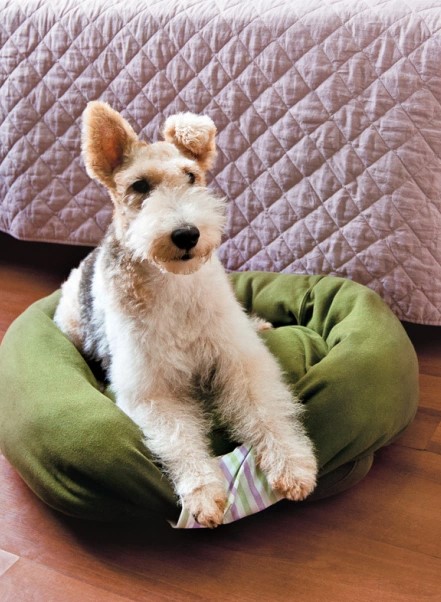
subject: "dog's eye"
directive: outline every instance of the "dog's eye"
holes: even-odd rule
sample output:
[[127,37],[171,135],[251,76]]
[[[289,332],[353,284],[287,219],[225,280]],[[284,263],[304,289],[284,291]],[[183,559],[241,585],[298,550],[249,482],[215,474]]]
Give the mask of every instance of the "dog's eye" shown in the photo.
[[151,191],[152,188],[148,180],[144,179],[142,179],[135,181],[132,185],[132,189],[136,192],[141,194],[145,194]]
[[195,182],[196,178],[195,174],[191,172],[187,172],[187,175],[190,183],[192,186]]

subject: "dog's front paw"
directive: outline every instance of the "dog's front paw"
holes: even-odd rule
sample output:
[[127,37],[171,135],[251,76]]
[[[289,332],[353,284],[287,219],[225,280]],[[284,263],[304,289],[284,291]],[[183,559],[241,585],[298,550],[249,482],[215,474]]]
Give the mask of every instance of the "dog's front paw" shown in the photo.
[[304,500],[315,489],[317,478],[317,462],[312,451],[304,455],[295,455],[280,462],[273,463],[279,467],[275,470],[269,470],[267,474],[269,482],[273,490],[279,493],[289,500],[298,501]]
[[295,466],[289,467],[274,479],[271,483],[272,488],[289,500],[298,501],[303,500],[310,495],[314,489],[316,484],[316,476],[317,472],[314,466],[300,466]]
[[183,498],[185,506],[199,524],[204,527],[214,528],[222,524],[227,501],[226,491],[217,484],[209,484],[197,488]]

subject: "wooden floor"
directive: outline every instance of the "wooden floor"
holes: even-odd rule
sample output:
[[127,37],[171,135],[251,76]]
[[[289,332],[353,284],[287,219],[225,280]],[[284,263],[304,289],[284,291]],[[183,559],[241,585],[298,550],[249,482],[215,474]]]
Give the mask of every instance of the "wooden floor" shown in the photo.
[[[27,488],[4,458],[0,454],[0,602],[96,602],[167,600],[285,601],[289,600],[326,602],[441,601],[441,328],[409,326],[408,331],[417,349],[421,367],[421,393],[420,408],[415,422],[396,444],[379,452],[372,470],[365,480],[352,490],[329,500],[298,506],[283,502],[261,514],[214,531],[176,532],[164,524],[151,530],[85,523],[63,517],[43,505]],[[16,242],[0,234],[0,339],[12,320],[32,302],[57,288],[71,266],[76,264],[85,250]]]

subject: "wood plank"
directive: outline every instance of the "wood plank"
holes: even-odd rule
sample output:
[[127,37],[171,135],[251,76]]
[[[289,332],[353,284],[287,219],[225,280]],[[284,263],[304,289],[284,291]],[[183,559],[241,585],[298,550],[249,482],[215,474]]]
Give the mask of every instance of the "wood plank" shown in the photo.
[[410,324],[404,324],[407,332],[417,352],[421,373],[437,376],[441,376],[441,327]]
[[399,446],[406,447],[418,450],[427,450],[434,435],[440,423],[441,417],[436,415],[419,410],[414,420],[399,439],[398,439],[392,444]]
[[441,425],[440,423],[436,430],[433,434],[428,445],[428,449],[433,452],[439,454],[441,454]]
[[[0,266],[0,289],[3,293],[0,297],[0,333],[1,338],[13,320],[19,315],[33,302],[41,298],[46,296],[58,288],[59,284],[58,278],[50,278],[40,279],[35,283],[35,274],[24,271],[18,275],[16,270],[10,267]],[[32,285],[28,286],[31,279]]]
[[423,411],[441,417],[441,377],[427,374],[420,374],[420,395],[419,408]]
[[377,453],[373,468],[364,481],[345,495],[345,504],[338,498],[328,500],[327,508],[319,508],[314,518],[321,527],[327,523],[329,516],[348,533],[352,533],[354,537],[363,536],[376,541],[414,551],[441,561],[441,522],[439,518],[439,501],[441,497],[441,456],[427,451],[418,451],[402,447],[390,446]]
[[117,595],[108,590],[100,589],[89,585],[78,579],[71,578],[31,561],[22,559],[0,579],[0,599],[4,602],[80,602],[124,602],[135,599]]
[[16,563],[19,559],[19,557],[4,550],[0,549],[0,577]]

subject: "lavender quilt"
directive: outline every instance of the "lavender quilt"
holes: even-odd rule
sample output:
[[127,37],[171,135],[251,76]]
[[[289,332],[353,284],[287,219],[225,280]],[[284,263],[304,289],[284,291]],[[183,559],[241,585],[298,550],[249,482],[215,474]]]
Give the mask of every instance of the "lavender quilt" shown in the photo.
[[124,115],[145,139],[155,140],[166,115],[185,110],[208,114],[218,126],[219,155],[212,173],[211,186],[230,200],[228,227],[219,255],[228,269],[339,274],[375,288],[402,320],[441,325],[441,0],[166,0],[0,0],[0,229],[22,239],[93,245],[99,241],[110,219],[111,207],[105,191],[87,177],[80,156],[80,116],[89,99],[104,99]]

